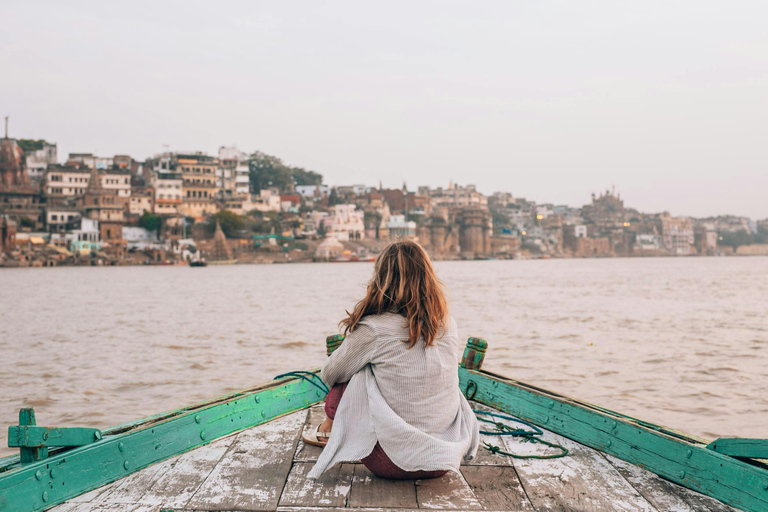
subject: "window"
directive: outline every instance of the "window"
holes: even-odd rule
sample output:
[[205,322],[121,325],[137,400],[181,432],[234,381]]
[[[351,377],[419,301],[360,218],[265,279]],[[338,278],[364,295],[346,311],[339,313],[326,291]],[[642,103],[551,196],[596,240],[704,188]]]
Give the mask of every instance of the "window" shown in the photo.
[[51,216],[51,220],[53,221],[57,221],[58,220],[58,216],[56,214],[52,214]]

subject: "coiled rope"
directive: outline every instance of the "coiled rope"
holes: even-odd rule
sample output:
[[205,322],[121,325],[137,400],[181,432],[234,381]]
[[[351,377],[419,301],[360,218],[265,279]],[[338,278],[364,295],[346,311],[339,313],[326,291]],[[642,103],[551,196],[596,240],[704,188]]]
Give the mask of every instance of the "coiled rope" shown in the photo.
[[[523,442],[538,443],[560,450],[560,453],[548,455],[521,455],[503,451],[500,447],[484,441],[482,443],[484,448],[492,453],[504,455],[517,459],[554,459],[564,457],[569,453],[568,449],[558,444],[547,441],[538,436],[543,436],[543,431],[534,425],[524,420],[501,414],[478,410],[473,410],[479,421],[495,425],[495,430],[491,431],[480,430],[480,434],[487,435],[508,436],[519,437]],[[493,418],[503,419],[521,424],[529,427],[534,430],[527,430],[523,428],[516,428],[501,422],[481,417],[481,415],[489,416]],[[476,395],[478,386],[473,380],[468,383],[465,395],[468,399],[472,399]]]

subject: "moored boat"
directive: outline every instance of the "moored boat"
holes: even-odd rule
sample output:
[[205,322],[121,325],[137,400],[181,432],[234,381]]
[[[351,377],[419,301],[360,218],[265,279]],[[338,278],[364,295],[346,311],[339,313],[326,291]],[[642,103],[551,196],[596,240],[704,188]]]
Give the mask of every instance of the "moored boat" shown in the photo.
[[[752,512],[768,510],[768,483],[768,442],[760,440],[720,439],[710,443],[673,430],[498,375],[481,369],[487,343],[470,337],[459,370],[460,387],[481,416],[490,412],[491,426],[482,422],[484,448],[457,472],[435,480],[393,482],[375,478],[359,463],[340,464],[316,481],[304,478],[320,451],[299,441],[301,432],[322,418],[321,405],[327,390],[315,371],[286,373],[270,383],[105,430],[38,427],[33,410],[22,409],[18,426],[9,427],[9,446],[19,447],[21,455],[0,460],[0,510],[73,512],[88,510],[229,510],[336,511],[347,508],[390,509],[528,510],[725,511],[735,507]],[[327,339],[329,354],[344,341],[337,334]]]

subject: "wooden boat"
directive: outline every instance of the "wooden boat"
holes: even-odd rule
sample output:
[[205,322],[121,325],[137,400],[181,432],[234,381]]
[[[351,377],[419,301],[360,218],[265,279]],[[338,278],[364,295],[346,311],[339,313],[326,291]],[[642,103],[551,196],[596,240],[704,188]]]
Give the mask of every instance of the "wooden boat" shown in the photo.
[[[299,441],[302,430],[320,421],[325,391],[313,372],[291,372],[270,383],[104,430],[37,427],[32,409],[21,410],[19,426],[9,427],[9,446],[20,447],[20,455],[0,460],[0,510],[19,512],[50,510],[57,512],[110,511],[276,510],[286,512],[338,512],[349,509],[406,511],[427,508],[435,510],[594,511],[730,511],[734,508],[755,512],[768,510],[768,464],[768,441],[723,439],[708,443],[685,434],[482,370],[486,342],[470,337],[459,369],[460,385],[476,409],[504,413],[540,426],[543,440],[562,445],[570,452],[564,457],[552,459],[519,459],[481,449],[476,459],[440,479],[418,481],[391,481],[375,478],[359,463],[339,464],[316,481],[304,478],[320,451]],[[547,456],[553,449],[541,443],[523,443],[518,437],[483,435],[483,441],[511,454]],[[337,334],[327,339],[329,353],[344,340]]]
[[207,266],[207,263],[203,260],[190,260],[189,265],[191,267],[203,267]]

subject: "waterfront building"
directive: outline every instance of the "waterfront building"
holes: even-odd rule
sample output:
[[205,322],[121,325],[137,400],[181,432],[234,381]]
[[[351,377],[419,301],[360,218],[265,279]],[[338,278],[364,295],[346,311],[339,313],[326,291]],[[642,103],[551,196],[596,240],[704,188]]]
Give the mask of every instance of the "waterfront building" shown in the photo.
[[29,149],[25,150],[26,165],[27,173],[31,181],[39,182],[43,180],[47,169],[49,165],[57,163],[57,147],[56,143],[49,143],[44,140],[25,140],[24,143]]
[[57,201],[76,198],[81,196],[86,192],[92,175],[91,170],[85,167],[53,164],[55,165],[49,165],[45,174],[45,183],[44,187],[45,193],[49,200]]
[[3,253],[12,251],[16,246],[16,230],[17,226],[15,221],[13,221],[7,214],[0,214],[0,256],[1,258]]
[[0,214],[9,215],[16,222],[16,226],[21,227],[25,223],[36,229],[43,225],[43,212],[44,198],[41,197],[39,184],[30,182],[26,169],[26,161],[23,150],[16,140],[8,137],[6,124],[6,131],[5,138],[0,140]]
[[339,186],[335,187],[338,195],[342,197],[357,196],[364,195],[366,191],[366,186],[361,184],[357,184],[355,185],[343,186]]
[[145,212],[154,213],[155,190],[151,187],[133,187],[131,193],[128,205],[128,210],[131,215],[136,216],[140,216]]
[[345,249],[344,245],[339,242],[334,236],[327,236],[318,246],[313,257],[317,261],[328,261],[337,257],[341,256]]
[[281,208],[281,201],[278,189],[274,188],[270,188],[268,189],[261,189],[258,195],[251,198],[252,205],[251,210],[256,210],[262,212],[279,212]]
[[461,253],[467,257],[476,257],[480,255],[490,255],[492,248],[492,219],[487,208],[478,204],[471,206],[462,208],[456,213],[455,221],[459,229],[459,245]]
[[50,232],[65,232],[74,230],[80,226],[81,218],[81,213],[79,209],[69,206],[49,206],[45,208],[45,221],[46,229]]
[[405,239],[414,239],[416,236],[417,223],[413,221],[406,221],[405,216],[406,215],[397,214],[391,215],[387,227],[389,234],[390,240]]
[[690,218],[681,218],[672,217],[668,212],[664,212],[660,217],[662,229],[661,228],[662,241],[664,248],[673,255],[687,255],[692,254],[695,239]]
[[181,172],[183,183],[183,198],[180,210],[181,214],[201,220],[207,215],[214,214],[220,210],[216,201],[219,195],[219,188],[217,184],[217,170],[219,163],[218,159],[199,153],[176,155],[176,170]]
[[297,194],[280,194],[280,211],[285,212],[297,213],[301,204],[301,197]]
[[352,204],[342,204],[340,205],[334,205],[330,215],[325,219],[324,225],[329,236],[334,236],[338,241],[359,240],[363,240],[365,237],[364,212],[356,210],[356,205]]

